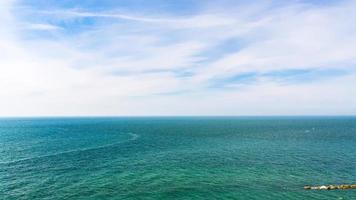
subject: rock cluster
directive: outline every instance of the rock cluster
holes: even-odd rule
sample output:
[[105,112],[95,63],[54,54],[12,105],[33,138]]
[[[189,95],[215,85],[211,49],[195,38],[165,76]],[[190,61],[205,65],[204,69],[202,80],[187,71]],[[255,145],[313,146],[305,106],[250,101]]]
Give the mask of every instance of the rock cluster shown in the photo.
[[326,190],[343,189],[356,189],[356,184],[351,184],[353,185],[328,185],[324,186],[326,185],[318,186],[304,186],[304,189],[307,190]]

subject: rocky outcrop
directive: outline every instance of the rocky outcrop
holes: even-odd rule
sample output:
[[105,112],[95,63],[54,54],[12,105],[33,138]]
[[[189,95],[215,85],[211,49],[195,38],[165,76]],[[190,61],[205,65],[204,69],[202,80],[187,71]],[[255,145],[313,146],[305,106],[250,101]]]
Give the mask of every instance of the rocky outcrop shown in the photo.
[[304,186],[304,189],[307,190],[328,190],[343,189],[341,190],[348,189],[356,189],[356,184],[353,184],[349,185],[330,185],[314,186]]

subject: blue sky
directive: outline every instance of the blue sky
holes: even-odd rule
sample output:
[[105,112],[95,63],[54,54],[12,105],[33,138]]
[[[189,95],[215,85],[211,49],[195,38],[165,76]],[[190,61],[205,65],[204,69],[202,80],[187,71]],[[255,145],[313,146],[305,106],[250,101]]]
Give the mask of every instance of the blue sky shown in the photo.
[[356,8],[356,3],[352,1],[236,1],[225,0],[221,1],[158,0],[144,1],[81,0],[77,1],[35,0],[5,0],[0,3],[0,107],[2,116],[117,115],[356,115],[356,109],[356,53],[356,16],[353,12]]

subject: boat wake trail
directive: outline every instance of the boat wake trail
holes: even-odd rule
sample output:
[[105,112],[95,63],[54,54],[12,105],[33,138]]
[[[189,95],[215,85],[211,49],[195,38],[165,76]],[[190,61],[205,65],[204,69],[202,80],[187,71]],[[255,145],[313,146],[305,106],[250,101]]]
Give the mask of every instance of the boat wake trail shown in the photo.
[[60,152],[58,153],[45,155],[27,158],[20,159],[12,161],[6,162],[0,162],[1,165],[5,165],[12,164],[20,162],[28,161],[45,158],[59,156],[57,155],[61,155],[75,153],[88,151],[102,149],[112,147],[121,144],[131,142],[138,139],[140,135],[129,132],[128,133],[125,133],[130,136],[130,138],[126,140],[114,143],[101,146],[94,147],[90,148],[86,148],[73,150]]

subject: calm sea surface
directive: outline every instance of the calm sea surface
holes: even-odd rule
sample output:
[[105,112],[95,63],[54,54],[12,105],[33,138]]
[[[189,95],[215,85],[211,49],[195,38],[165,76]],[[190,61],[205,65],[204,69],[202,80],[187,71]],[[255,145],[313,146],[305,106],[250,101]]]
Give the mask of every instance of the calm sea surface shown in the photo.
[[0,199],[109,199],[250,199],[260,200],[317,199],[356,199],[356,190],[332,191],[303,191],[303,185],[347,184],[356,183],[356,117],[198,117],[167,117],[165,118],[48,118],[0,119]]

